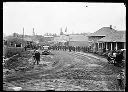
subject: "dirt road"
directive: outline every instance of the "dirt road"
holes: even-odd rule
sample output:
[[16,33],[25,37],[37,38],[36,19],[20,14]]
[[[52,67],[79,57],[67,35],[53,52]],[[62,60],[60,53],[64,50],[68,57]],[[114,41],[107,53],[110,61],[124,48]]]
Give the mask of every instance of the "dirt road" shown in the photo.
[[120,69],[112,65],[108,65],[108,64],[105,59],[98,57],[92,56],[88,54],[78,52],[58,51],[52,51],[53,55],[43,56],[41,56],[41,60],[40,65],[37,66],[35,65],[34,69],[25,73],[21,74],[23,76],[21,77],[17,78],[10,80],[9,82],[15,86],[19,86],[23,88],[23,90],[30,90],[34,91],[45,90],[58,90],[63,91],[61,90],[78,91],[110,91],[115,91],[116,89],[116,76]]

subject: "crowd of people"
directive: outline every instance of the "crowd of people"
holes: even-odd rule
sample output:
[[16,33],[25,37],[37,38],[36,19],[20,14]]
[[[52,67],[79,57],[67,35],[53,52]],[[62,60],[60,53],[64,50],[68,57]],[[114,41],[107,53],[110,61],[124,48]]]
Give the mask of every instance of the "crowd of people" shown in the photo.
[[74,46],[53,46],[49,48],[53,50],[57,50],[70,51],[71,52],[72,51],[81,52],[79,51],[87,52],[91,52],[91,48],[86,46],[87,47]]
[[[72,46],[51,46],[50,45],[49,50],[57,50],[70,51],[68,52],[75,51],[80,52],[81,51],[86,52],[90,52],[90,48],[88,47]],[[36,46],[32,46],[30,47],[34,47],[36,48],[32,48],[30,49],[34,49],[33,56],[34,62],[34,66],[37,62],[37,66],[39,64],[40,60],[40,54],[38,50],[38,49],[42,49],[41,48],[40,44],[38,47],[38,45]],[[24,49],[27,50],[27,46],[25,46]]]

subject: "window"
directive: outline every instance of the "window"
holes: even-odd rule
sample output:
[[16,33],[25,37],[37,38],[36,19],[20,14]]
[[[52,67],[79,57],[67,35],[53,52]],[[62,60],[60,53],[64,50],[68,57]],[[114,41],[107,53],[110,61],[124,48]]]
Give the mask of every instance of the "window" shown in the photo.
[[11,41],[10,46],[13,46],[13,42],[12,43]]
[[16,44],[16,47],[21,47],[21,42],[20,44]]

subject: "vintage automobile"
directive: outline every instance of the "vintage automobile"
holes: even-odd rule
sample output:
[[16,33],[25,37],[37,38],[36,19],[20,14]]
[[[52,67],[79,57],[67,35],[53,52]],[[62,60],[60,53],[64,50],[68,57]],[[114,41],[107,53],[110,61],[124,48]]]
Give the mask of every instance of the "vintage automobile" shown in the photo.
[[42,56],[43,55],[49,55],[50,53],[49,46],[43,46]]
[[116,54],[118,52],[112,52],[114,53],[110,52],[108,54],[107,59],[109,64],[114,64],[116,66],[124,67],[126,62],[126,49],[122,49],[119,51],[123,53],[123,58],[121,62],[116,62],[115,59],[116,55],[113,54],[115,53]]

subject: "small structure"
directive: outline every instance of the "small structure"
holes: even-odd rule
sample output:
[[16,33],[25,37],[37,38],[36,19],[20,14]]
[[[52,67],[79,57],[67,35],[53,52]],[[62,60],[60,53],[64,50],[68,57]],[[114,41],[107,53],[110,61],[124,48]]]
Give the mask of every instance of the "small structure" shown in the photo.
[[22,39],[17,37],[7,36],[9,37],[4,38],[4,45],[8,46],[9,47],[24,47],[26,43],[27,42]]
[[23,46],[24,47],[26,43],[27,42],[22,39],[18,37],[8,36],[4,38],[3,41],[3,56],[8,56],[8,53],[15,54],[15,53],[19,53],[23,51],[24,51],[24,50]]

